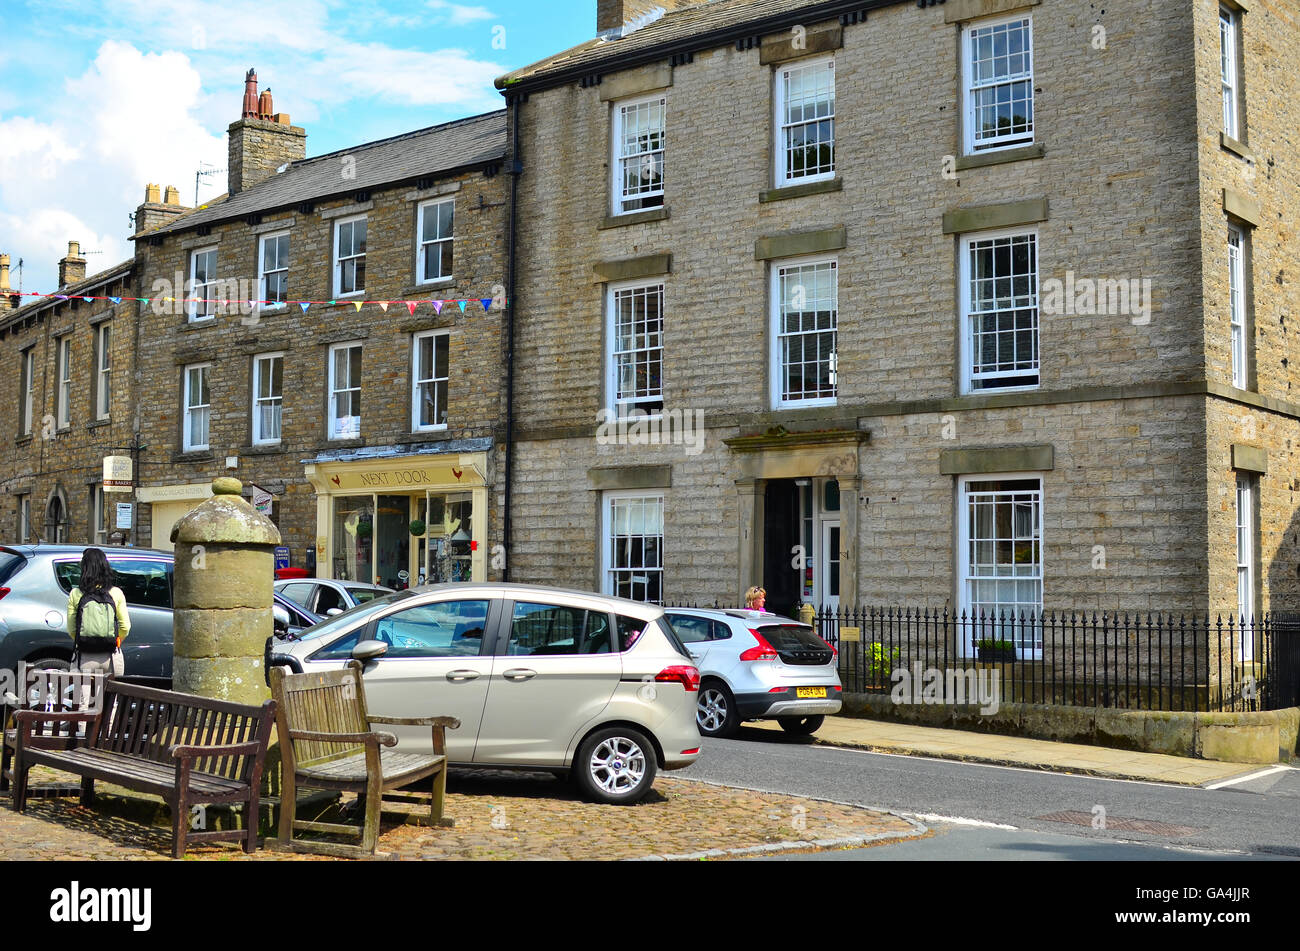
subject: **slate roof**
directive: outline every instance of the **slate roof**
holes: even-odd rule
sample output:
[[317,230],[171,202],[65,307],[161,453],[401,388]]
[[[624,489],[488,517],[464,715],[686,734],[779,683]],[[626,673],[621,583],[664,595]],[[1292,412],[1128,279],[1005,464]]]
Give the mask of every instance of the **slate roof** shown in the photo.
[[[436,176],[466,167],[502,160],[507,153],[506,111],[500,110],[293,162],[285,170],[237,194],[223,196],[181,218],[136,236],[147,237],[178,232],[202,225],[293,206],[306,201],[316,201],[428,176]],[[340,174],[342,156],[355,158],[355,178],[343,179]]]
[[[741,27],[747,23],[787,14],[797,23],[798,13],[818,6],[833,11],[814,18],[811,22],[836,16],[843,9],[853,9],[853,3],[834,3],[829,0],[707,0],[698,5],[666,13],[658,19],[622,38],[606,39],[600,36],[498,78],[494,85],[503,90],[520,82],[528,86],[544,85],[546,79],[583,70],[599,72],[599,68],[644,54],[648,57],[659,47],[717,32]],[[868,6],[869,0],[855,5],[860,8]]]
[[488,451],[494,443],[491,437],[457,439],[428,443],[380,445],[322,451],[315,456],[300,460],[301,464],[311,464],[358,461],[366,459],[379,459],[418,455],[436,455]]

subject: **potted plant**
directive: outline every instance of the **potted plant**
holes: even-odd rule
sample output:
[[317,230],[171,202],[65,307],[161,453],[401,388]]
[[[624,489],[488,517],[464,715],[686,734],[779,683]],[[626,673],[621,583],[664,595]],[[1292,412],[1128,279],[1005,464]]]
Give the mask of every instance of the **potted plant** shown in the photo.
[[1013,641],[990,638],[981,638],[976,643],[979,662],[1014,662],[1018,659],[1016,649]]
[[370,521],[358,521],[356,528],[356,535],[359,539],[371,537],[372,532],[372,525]]
[[420,519],[415,519],[410,522],[409,527],[410,534],[414,537],[423,537],[426,531],[426,523]]

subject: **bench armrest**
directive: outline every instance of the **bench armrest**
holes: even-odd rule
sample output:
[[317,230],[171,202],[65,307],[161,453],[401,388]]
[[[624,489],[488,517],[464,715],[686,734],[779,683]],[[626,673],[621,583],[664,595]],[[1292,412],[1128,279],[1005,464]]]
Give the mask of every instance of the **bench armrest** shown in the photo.
[[430,717],[419,717],[409,718],[382,716],[371,714],[366,714],[370,722],[394,725],[423,726],[438,726],[453,729],[461,727],[461,721],[457,718],[448,716]]
[[206,756],[224,756],[255,755],[261,750],[261,744],[255,740],[241,743],[216,745],[173,745],[169,750],[170,754],[177,759],[193,759]]
[[21,710],[14,713],[14,721],[18,734],[26,738],[32,738],[35,724],[52,722],[66,724],[85,723],[90,724],[99,719],[99,713],[54,711]]
[[397,745],[397,739],[393,734],[381,731],[373,731],[365,733],[341,733],[289,730],[288,735],[291,740],[297,740],[327,742],[340,742],[367,743],[376,742],[381,745],[391,747]]

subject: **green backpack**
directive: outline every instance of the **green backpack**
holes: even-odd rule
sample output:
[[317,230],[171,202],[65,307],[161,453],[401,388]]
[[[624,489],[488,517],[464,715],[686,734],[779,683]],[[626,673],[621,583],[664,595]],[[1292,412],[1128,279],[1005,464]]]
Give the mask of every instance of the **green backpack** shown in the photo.
[[97,653],[111,653],[117,649],[118,618],[115,603],[109,591],[103,588],[82,595],[76,609],[75,648],[78,654]]

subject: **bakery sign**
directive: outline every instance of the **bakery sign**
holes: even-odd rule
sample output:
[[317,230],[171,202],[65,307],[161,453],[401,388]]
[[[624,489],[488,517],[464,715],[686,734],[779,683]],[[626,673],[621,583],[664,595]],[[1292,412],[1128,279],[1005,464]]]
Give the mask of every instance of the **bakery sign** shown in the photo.
[[102,483],[104,492],[130,492],[133,488],[133,471],[132,458],[128,456],[105,456],[103,460],[103,479]]

